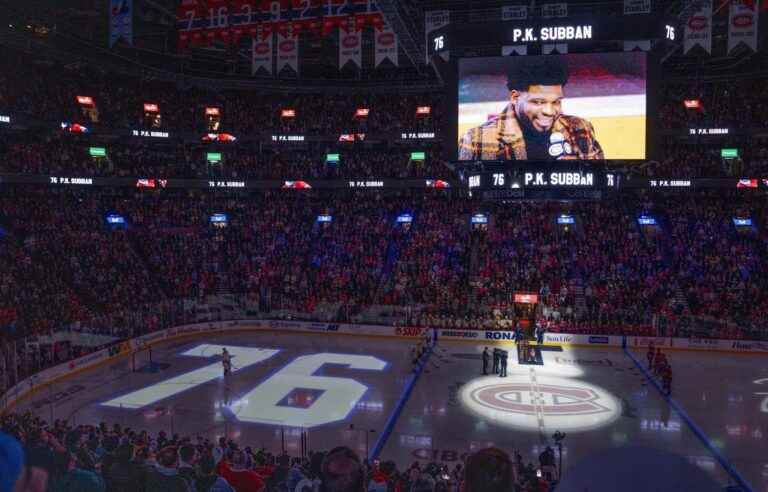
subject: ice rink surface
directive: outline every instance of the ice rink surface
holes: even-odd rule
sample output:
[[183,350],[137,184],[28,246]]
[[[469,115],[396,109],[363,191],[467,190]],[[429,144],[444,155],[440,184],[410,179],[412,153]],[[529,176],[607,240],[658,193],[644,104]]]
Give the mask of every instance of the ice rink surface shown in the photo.
[[[482,374],[481,345],[462,342],[440,342],[406,400],[402,398],[411,378],[410,341],[320,334],[243,333],[173,341],[153,348],[151,365],[145,353],[137,355],[137,372],[132,372],[128,356],[41,389],[17,407],[17,411],[30,409],[45,419],[67,418],[77,423],[115,422],[138,430],[163,431],[216,438],[225,434],[245,445],[299,454],[302,434],[309,449],[323,449],[346,444],[364,456],[381,440],[381,457],[405,466],[416,460],[458,463],[466,453],[489,446],[520,452],[526,461],[534,461],[558,430],[566,433],[563,449],[563,469],[607,448],[638,445],[675,452],[708,472],[723,486],[733,482],[711,452],[622,350],[613,348],[550,347],[541,352],[541,365],[520,365],[513,345],[499,346],[509,351],[508,378]],[[674,371],[672,398],[707,437],[709,442],[756,490],[768,492],[768,357],[757,355],[670,351],[667,355]],[[221,347],[233,354],[233,373],[225,380],[221,372]],[[636,359],[645,364],[645,351],[636,351]],[[399,415],[392,415],[401,400],[405,402]]]

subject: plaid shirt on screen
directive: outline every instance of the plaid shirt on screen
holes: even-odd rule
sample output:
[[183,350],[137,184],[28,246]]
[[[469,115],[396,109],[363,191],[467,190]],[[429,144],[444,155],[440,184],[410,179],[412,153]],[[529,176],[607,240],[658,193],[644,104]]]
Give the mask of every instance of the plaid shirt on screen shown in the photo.
[[[459,160],[527,160],[527,151],[523,132],[512,105],[509,104],[502,113],[479,126],[466,131],[459,144]],[[560,133],[563,137],[563,146],[565,150],[558,159],[567,160],[601,160],[605,158],[602,149],[595,136],[594,128],[589,121],[573,116],[560,115],[552,126],[551,134]]]

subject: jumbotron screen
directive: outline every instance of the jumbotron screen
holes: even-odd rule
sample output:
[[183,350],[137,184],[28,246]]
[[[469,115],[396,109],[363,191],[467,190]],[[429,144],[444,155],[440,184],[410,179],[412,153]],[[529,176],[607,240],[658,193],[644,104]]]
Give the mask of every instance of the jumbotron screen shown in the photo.
[[613,53],[468,58],[460,59],[458,67],[458,160],[583,160],[646,159],[646,104],[647,54],[640,52]]

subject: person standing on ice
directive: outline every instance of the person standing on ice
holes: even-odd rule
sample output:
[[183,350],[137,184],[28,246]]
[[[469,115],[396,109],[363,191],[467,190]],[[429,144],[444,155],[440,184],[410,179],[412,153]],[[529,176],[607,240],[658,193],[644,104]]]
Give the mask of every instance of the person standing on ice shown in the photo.
[[650,342],[648,348],[647,356],[648,364],[648,370],[652,369],[653,365],[654,355],[654,346],[653,342]]
[[539,322],[536,327],[536,335],[537,345],[543,345],[544,341],[545,328],[544,325]]
[[506,351],[502,351],[501,354],[501,360],[500,377],[507,377],[507,364],[508,354]]
[[231,373],[232,362],[231,364],[231,356],[225,347],[223,348],[222,355],[222,364],[225,378]]
[[654,365],[653,369],[654,375],[658,376],[662,367],[663,367],[664,357],[660,349],[661,348],[657,348],[655,353],[654,360]]

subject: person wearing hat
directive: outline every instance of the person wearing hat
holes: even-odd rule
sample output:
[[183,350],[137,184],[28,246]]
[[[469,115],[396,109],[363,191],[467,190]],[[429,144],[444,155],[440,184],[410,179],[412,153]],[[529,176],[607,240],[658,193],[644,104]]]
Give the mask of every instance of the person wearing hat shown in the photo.
[[601,160],[605,158],[601,147],[597,140],[593,126],[589,121],[575,116],[563,115],[562,102],[565,96],[564,90],[569,78],[569,72],[565,61],[559,57],[519,57],[511,67],[507,75],[508,103],[503,110],[478,127],[469,129],[459,142],[459,160],[555,160],[560,159]]
[[12,437],[6,434],[0,434],[0,492],[12,492],[24,469],[24,453],[18,441]]
[[0,492],[44,492],[47,490],[48,478],[48,473],[44,468],[25,466],[25,457],[24,452],[19,442],[14,438],[8,434],[0,433]]

